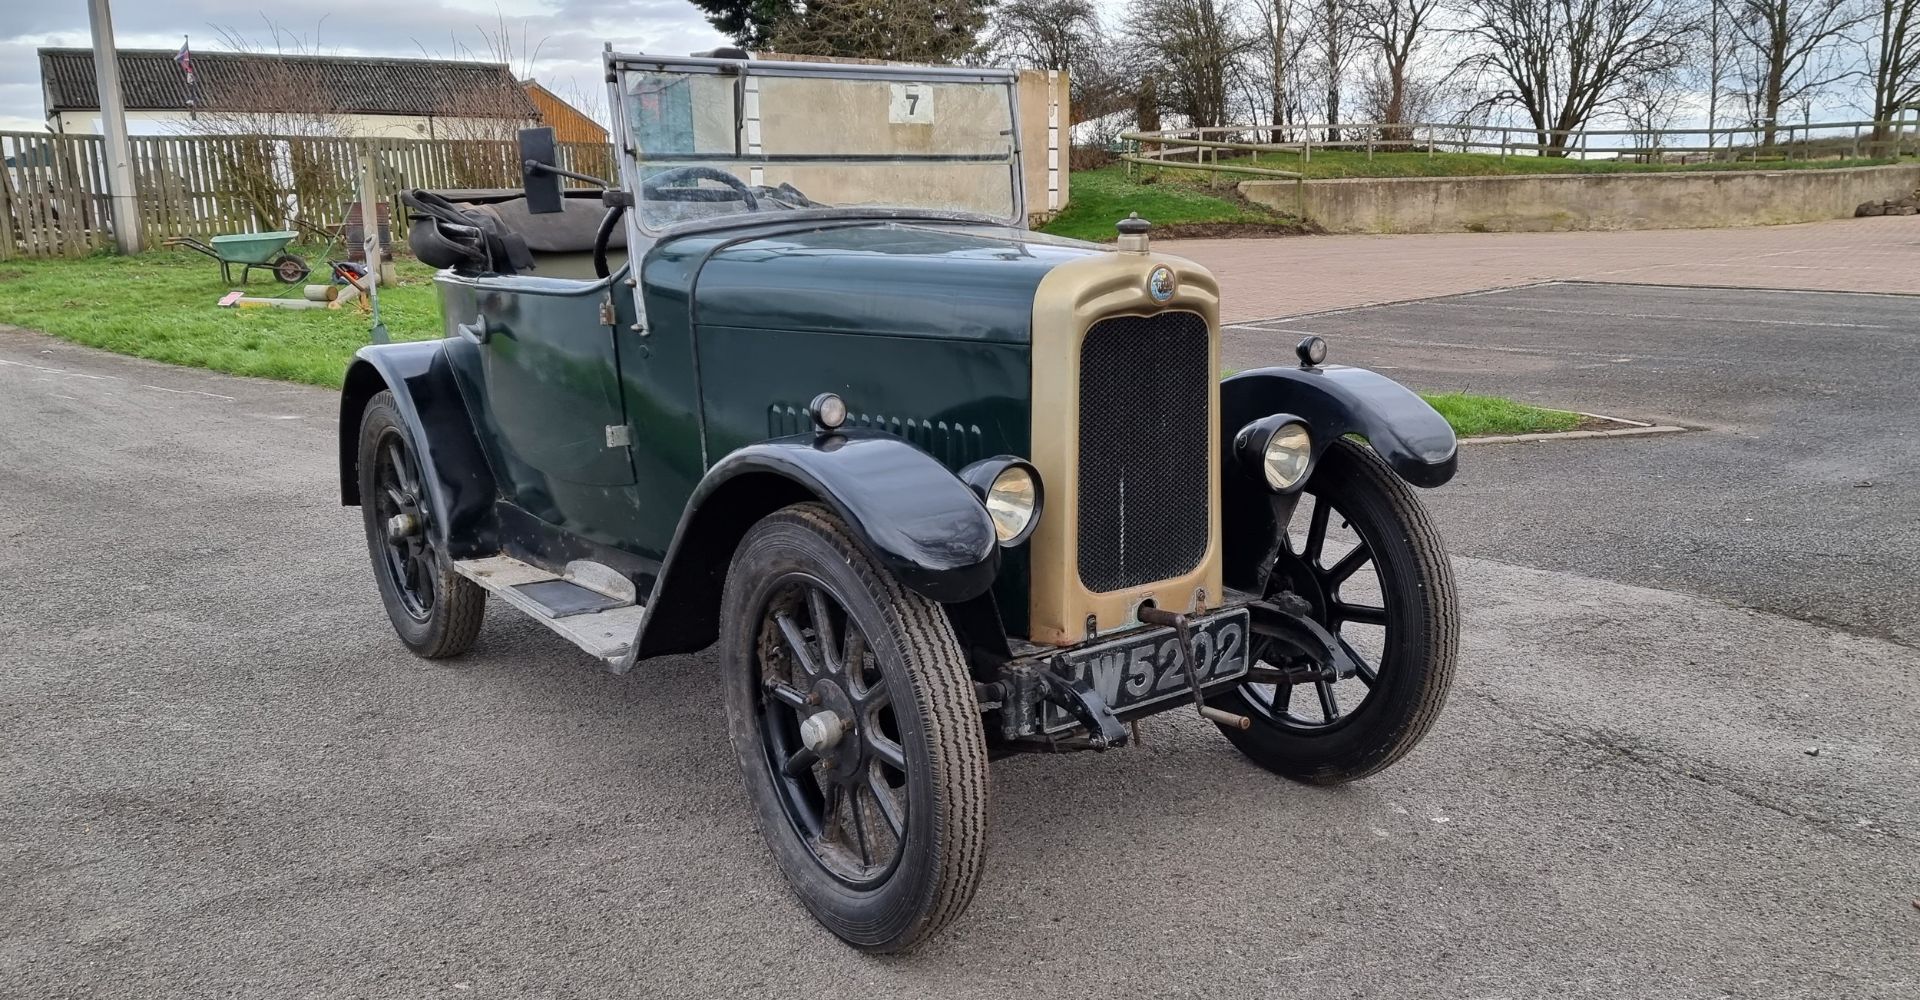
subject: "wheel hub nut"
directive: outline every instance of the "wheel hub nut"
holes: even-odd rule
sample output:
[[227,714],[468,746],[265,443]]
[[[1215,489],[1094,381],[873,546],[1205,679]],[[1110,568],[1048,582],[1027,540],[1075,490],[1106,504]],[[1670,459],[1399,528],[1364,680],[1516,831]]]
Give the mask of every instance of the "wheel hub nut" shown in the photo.
[[389,520],[387,526],[390,535],[399,536],[410,536],[418,530],[418,520],[413,514],[400,513],[392,516]]
[[823,711],[814,714],[803,720],[800,725],[800,734],[803,744],[815,753],[820,754],[835,746],[845,734],[845,724],[835,712]]

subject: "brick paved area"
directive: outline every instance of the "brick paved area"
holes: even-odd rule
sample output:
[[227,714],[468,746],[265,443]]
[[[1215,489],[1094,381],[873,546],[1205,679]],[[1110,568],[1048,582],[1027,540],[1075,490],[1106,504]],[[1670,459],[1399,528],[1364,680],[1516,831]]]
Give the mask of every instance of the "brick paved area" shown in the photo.
[[1634,283],[1920,294],[1920,217],[1894,217],[1740,229],[1557,233],[1445,234],[1156,241],[1156,246],[1211,268],[1224,284],[1223,320],[1238,322],[1546,281],[1575,279]]

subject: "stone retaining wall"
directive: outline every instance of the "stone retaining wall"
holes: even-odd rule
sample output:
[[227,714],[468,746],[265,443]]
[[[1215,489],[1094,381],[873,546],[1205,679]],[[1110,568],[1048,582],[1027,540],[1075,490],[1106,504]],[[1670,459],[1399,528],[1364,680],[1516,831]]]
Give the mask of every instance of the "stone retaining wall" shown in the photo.
[[1794,223],[1851,217],[1862,202],[1906,196],[1920,186],[1920,163],[1856,168],[1599,174],[1555,174],[1466,177],[1328,179],[1307,181],[1255,180],[1240,183],[1239,190],[1249,200],[1309,218],[1330,232],[1375,233],[1608,230],[1724,227]]

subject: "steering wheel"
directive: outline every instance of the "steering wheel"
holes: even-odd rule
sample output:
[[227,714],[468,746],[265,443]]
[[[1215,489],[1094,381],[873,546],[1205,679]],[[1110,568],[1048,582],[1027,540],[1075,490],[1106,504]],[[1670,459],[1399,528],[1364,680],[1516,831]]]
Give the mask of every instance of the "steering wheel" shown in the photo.
[[[743,203],[747,211],[758,211],[758,199],[749,186],[732,174],[715,168],[703,166],[689,166],[664,171],[647,177],[642,183],[642,196],[647,200],[661,201],[706,202],[738,201]],[[692,180],[711,180],[724,185],[731,190],[722,191],[693,187],[675,187],[670,185]]]

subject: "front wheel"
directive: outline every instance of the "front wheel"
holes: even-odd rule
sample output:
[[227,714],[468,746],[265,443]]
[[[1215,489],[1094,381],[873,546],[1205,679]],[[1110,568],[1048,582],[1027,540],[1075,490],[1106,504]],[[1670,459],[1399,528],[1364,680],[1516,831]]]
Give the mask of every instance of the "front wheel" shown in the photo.
[[826,507],[805,503],[771,514],[748,533],[732,558],[723,598],[721,650],[729,725],[745,782],[773,857],[804,904],[831,932],[864,951],[897,952],[911,948],[957,917],[970,901],[982,871],[988,800],[987,756],[980,712],[965,657],[942,607],[907,590],[875,563]]
[[428,483],[422,473],[412,441],[389,390],[370,399],[362,417],[358,457],[359,486],[367,544],[382,602],[399,638],[416,654],[426,658],[446,658],[466,652],[475,641],[483,621],[486,591],[458,573],[436,543]]
[[[1370,448],[1342,439],[1326,450],[1308,485],[1269,584],[1269,597],[1288,592],[1305,601],[1311,617],[1335,636],[1360,665],[1356,677],[1293,684],[1248,683],[1213,700],[1215,705],[1253,720],[1248,730],[1222,727],[1229,739],[1255,763],[1285,777],[1316,784],[1337,784],[1369,776],[1397,761],[1418,743],[1441,711],[1456,666],[1459,612],[1450,564],[1434,526],[1411,489]],[[1251,650],[1257,664],[1282,669],[1288,666],[1284,643],[1255,636]]]

